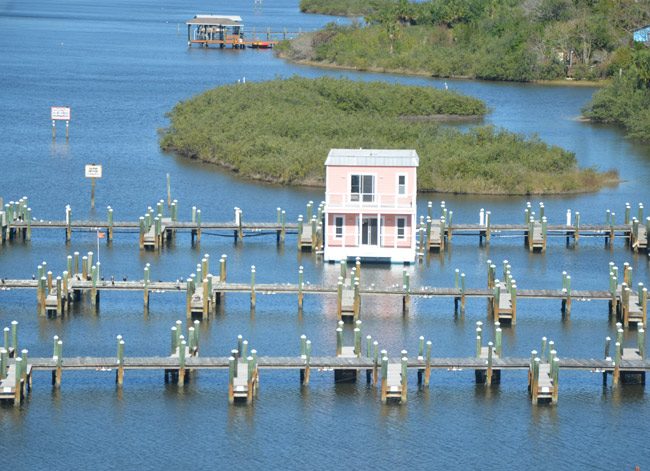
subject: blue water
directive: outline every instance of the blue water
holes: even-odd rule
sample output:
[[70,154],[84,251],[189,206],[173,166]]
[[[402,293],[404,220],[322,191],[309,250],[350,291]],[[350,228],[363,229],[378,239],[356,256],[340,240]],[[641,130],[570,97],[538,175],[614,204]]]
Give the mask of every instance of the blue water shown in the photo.
[[[168,124],[164,114],[178,102],[219,84],[292,76],[345,76],[358,80],[383,80],[453,89],[485,99],[492,112],[483,121],[574,150],[581,165],[618,169],[624,182],[595,194],[544,198],[550,222],[563,223],[566,208],[581,211],[583,223],[602,223],[608,207],[621,219],[625,202],[649,201],[650,148],[626,139],[617,128],[589,125],[576,119],[595,89],[446,80],[325,70],[288,64],[267,51],[187,48],[184,21],[198,13],[240,14],[249,29],[315,30],[333,18],[300,14],[294,0],[266,0],[260,10],[249,0],[243,2],[113,1],[109,3],[27,0],[22,2],[0,1],[0,102],[3,106],[0,130],[0,194],[6,202],[28,195],[35,218],[63,220],[65,204],[72,205],[74,219],[105,218],[106,205],[114,207],[116,220],[133,220],[166,194],[166,173],[171,175],[173,197],[179,199],[181,219],[189,219],[192,205],[202,208],[203,220],[231,220],[234,206],[243,208],[245,220],[274,220],[277,206],[294,222],[308,200],[321,201],[323,190],[280,187],[243,181],[214,167],[159,152],[158,130]],[[127,372],[123,391],[116,391],[112,372],[65,373],[61,391],[52,391],[48,374],[36,373],[33,392],[21,409],[0,405],[0,455],[5,466],[17,469],[317,468],[508,469],[626,469],[650,463],[646,440],[650,431],[647,393],[642,387],[602,388],[600,374],[562,372],[558,407],[533,407],[527,397],[525,372],[503,373],[501,385],[490,389],[474,384],[473,371],[434,372],[430,390],[419,390],[411,377],[407,406],[381,406],[378,391],[364,384],[334,385],[332,372],[314,372],[309,389],[300,389],[297,372],[262,372],[260,397],[253,407],[229,407],[226,396],[226,374],[206,372],[183,389],[164,384],[161,373]],[[65,355],[115,355],[115,334],[124,335],[127,355],[166,355],[170,326],[184,315],[184,294],[154,292],[148,316],[143,315],[141,295],[105,294],[96,315],[87,302],[76,305],[72,315],[63,319],[38,318],[34,292],[0,291],[0,325],[20,320],[21,342],[33,356],[50,355],[52,335],[63,337]],[[546,255],[528,254],[520,239],[493,239],[491,246],[478,249],[478,240],[456,237],[450,251],[408,268],[412,285],[451,286],[456,267],[466,273],[468,287],[485,286],[485,261],[509,259],[520,288],[560,288],[562,269],[573,275],[573,289],[606,289],[608,261],[632,263],[636,281],[648,282],[648,258],[630,253],[620,239],[613,250],[603,248],[601,240],[582,239],[578,248],[566,249],[562,240],[551,240]],[[204,234],[200,248],[192,248],[186,234],[159,254],[139,252],[136,234],[119,234],[110,248],[102,243],[99,254],[104,277],[141,279],[144,263],[151,263],[153,280],[187,277],[205,252],[211,254],[213,271],[221,254],[229,255],[229,280],[249,282],[251,264],[257,267],[257,282],[296,282],[300,264],[309,283],[334,283],[339,270],[307,254],[299,256],[290,235],[284,248],[276,248],[274,236],[248,238],[239,246],[219,234]],[[335,299],[307,297],[302,315],[293,296],[259,294],[254,315],[246,295],[229,295],[218,315],[200,327],[202,355],[226,355],[241,332],[262,355],[297,355],[301,333],[312,339],[315,355],[335,352]],[[405,348],[414,355],[420,334],[432,340],[435,356],[471,356],[476,320],[486,321],[485,301],[469,300],[465,317],[454,317],[451,302],[430,299],[414,300],[410,314],[403,319],[398,299],[367,298],[363,302],[364,334],[370,334],[393,355]],[[517,327],[504,329],[504,353],[526,357],[544,335],[555,341],[560,357],[601,358],[604,337],[613,334],[605,303],[598,301],[575,302],[570,320],[562,320],[557,302],[520,301]],[[94,234],[76,233],[67,247],[60,231],[34,231],[32,243],[15,242],[0,248],[0,277],[30,277],[43,259],[54,273],[60,273],[70,252],[97,251]],[[420,211],[424,213],[427,200],[445,200],[456,222],[477,222],[479,208],[491,209],[494,223],[520,222],[526,198],[481,196],[420,195]],[[362,284],[391,285],[400,282],[402,267],[364,267]],[[66,143],[62,126],[52,142],[49,106],[72,106],[71,139]],[[89,185],[82,172],[87,163],[102,163],[105,175],[97,184],[96,210],[89,209]],[[626,345],[635,343],[636,331],[626,332]]]

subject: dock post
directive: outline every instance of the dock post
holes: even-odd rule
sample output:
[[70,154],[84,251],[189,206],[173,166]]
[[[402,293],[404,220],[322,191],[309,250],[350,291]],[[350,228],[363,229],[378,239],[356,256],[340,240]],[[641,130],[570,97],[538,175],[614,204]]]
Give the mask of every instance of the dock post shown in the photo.
[[122,387],[123,383],[124,373],[124,347],[125,343],[121,335],[117,335],[116,340],[117,338],[117,362],[118,366],[116,374],[116,382],[118,387]]
[[57,316],[61,316],[63,311],[62,301],[62,278],[59,276],[57,276],[56,281],[56,312]]
[[432,342],[427,340],[426,345],[425,370],[424,375],[424,386],[428,388],[430,383],[431,367],[431,360]]
[[580,236],[580,212],[576,211],[574,215],[574,242],[577,246]]
[[493,352],[494,346],[492,342],[488,342],[488,352],[487,363],[486,380],[486,384],[487,386],[491,386],[492,381],[493,363]]
[[96,306],[97,302],[97,291],[96,287],[97,277],[97,268],[94,264],[91,268],[91,283],[92,281],[91,290],[91,304],[92,306]]
[[341,327],[337,327],[336,332],[337,337],[336,338],[336,355],[339,356],[342,354],[343,340],[343,330]]
[[354,354],[358,357],[362,356],[361,355],[361,331],[360,327],[355,327],[353,332],[354,334]]
[[238,228],[237,231],[238,231],[237,236],[239,241],[243,241],[244,234],[243,229],[243,210],[239,208],[237,208],[237,216],[236,216]]
[[285,242],[286,234],[286,211],[282,209],[281,230],[280,239],[283,244]]
[[232,404],[234,403],[234,380],[236,373],[236,360],[234,356],[229,356],[229,376],[228,397],[229,403]]
[[[209,277],[205,277],[202,282],[202,321],[208,318],[209,311],[210,305],[210,292],[211,294]],[[251,309],[254,309],[254,298],[252,295],[251,304]],[[253,287],[254,290],[254,284]]]
[[358,278],[355,277],[354,286],[354,300],[353,304],[354,314],[354,319],[355,321],[359,319],[360,313],[360,307],[361,301],[360,294],[360,290]]
[[256,304],[256,299],[255,282],[256,270],[255,265],[251,265],[251,284],[250,305],[250,309],[254,311]]
[[538,393],[539,393],[538,389],[540,369],[540,363],[541,361],[539,357],[535,357],[533,361],[533,374],[531,390],[532,400],[533,405],[538,403]]
[[645,360],[645,332],[644,328],[640,327],[638,330],[637,334],[638,352],[642,359],[643,360]]
[[254,388],[254,379],[255,365],[254,360],[252,356],[246,357],[247,365],[247,403],[252,403]]
[[408,384],[408,374],[407,376],[408,359],[406,355],[406,351],[402,349],[401,366],[401,403],[404,404],[407,402]]
[[75,251],[73,255],[74,275],[75,277],[79,275],[79,252]]
[[110,205],[109,207],[108,205],[107,210],[108,227],[107,230],[107,243],[111,243],[113,240],[114,225],[113,216],[113,210]]
[[624,223],[625,225],[629,225],[631,222],[630,218],[631,212],[631,206],[629,202],[626,202],[625,204]]
[[[383,355],[381,359],[381,402],[386,404],[387,398],[387,386],[388,364],[388,356]],[[384,353],[384,351],[381,352]]]
[[548,222],[546,217],[542,217],[542,252],[546,252],[547,240],[547,226]]
[[23,384],[22,377],[22,370],[26,369],[26,365],[23,365],[22,357],[17,357],[15,360],[15,387],[14,406],[19,407],[21,403],[23,394],[22,388]]
[[305,341],[305,365],[303,379],[302,383],[305,387],[309,385],[310,375],[310,366],[311,356],[312,344],[310,340]]
[[71,226],[72,222],[71,217],[72,219],[72,211],[70,205],[66,205],[65,211],[66,223],[66,240],[65,238],[66,243],[70,242],[71,238],[71,234],[72,230]]
[[621,351],[621,343],[616,341],[615,346],[615,359],[613,375],[612,382],[612,387],[617,387],[619,384],[620,373]]
[[6,348],[2,347],[1,349],[0,347],[0,380],[5,379],[7,376],[8,360],[9,356],[8,355],[8,351]]
[[67,268],[68,277],[71,277],[73,274],[73,257],[70,255],[68,255],[66,260],[67,264],[66,266]]
[[516,325],[517,311],[517,286],[514,279],[513,281],[512,279],[511,292],[511,300],[512,316],[511,323],[513,326]]
[[191,317],[191,307],[192,299],[194,292],[193,279],[190,277],[188,277],[186,283],[186,316],[189,320]]
[[502,330],[499,326],[499,321],[494,324],[497,326],[495,330],[495,351],[496,355],[500,358],[502,357]]
[[185,383],[185,377],[186,369],[185,371],[186,355],[186,349],[187,343],[184,339],[180,343],[178,350],[179,364],[178,384],[183,387]]
[[373,343],[373,349],[372,356],[373,360],[372,379],[372,385],[376,387],[378,380],[378,375],[379,371],[378,371],[380,364],[379,358],[379,354],[378,341],[374,340]]
[[46,278],[43,276],[39,278],[38,282],[37,297],[38,315],[46,315],[46,305],[47,287],[47,283]]
[[281,233],[282,211],[280,207],[276,207],[276,223],[278,227],[278,229],[276,229],[276,244],[280,245],[281,237]]
[[298,277],[298,306],[299,312],[302,312],[303,306],[303,292],[304,280],[303,282],[304,275],[304,271],[303,266],[299,266]]
[[340,320],[342,317],[342,303],[343,283],[343,279],[340,275],[338,278],[337,287],[337,318]]
[[56,368],[52,376],[53,384],[57,389],[61,387],[62,367],[63,358],[62,355],[62,348],[63,344],[62,340],[56,340],[54,360],[56,361]]
[[402,289],[403,287],[402,306],[402,314],[405,316],[409,314],[410,308],[410,278],[408,273],[405,268],[403,271],[403,284]]
[[18,343],[18,321],[14,320],[11,323],[11,347],[13,351],[13,355],[14,357],[18,355],[19,348]]
[[149,290],[150,278],[150,263],[146,263],[144,270],[143,287],[144,307],[145,313],[148,312],[150,301],[150,294]]
[[486,211],[485,214],[485,224],[486,228],[485,237],[485,241],[486,245],[490,245],[491,235],[491,211]]
[[31,208],[27,208],[26,211],[25,221],[27,225],[26,229],[25,230],[25,240],[29,241],[30,239],[31,241],[31,230],[32,212]]
[[196,209],[196,222],[197,226],[196,233],[196,244],[200,246],[201,240],[201,231],[202,217],[202,213],[200,209]]
[[558,404],[559,390],[559,359],[556,355],[552,360],[551,367],[551,376],[553,383],[552,404]]
[[145,217],[140,215],[139,220],[139,246],[140,250],[144,250],[144,238],[146,231]]
[[466,281],[466,277],[465,273],[461,273],[460,278],[460,287],[461,299],[460,297],[461,304],[460,309],[461,307],[461,315],[465,315],[465,303]]
[[642,322],[644,326],[647,325],[647,296],[648,291],[646,287],[645,288],[641,282],[638,286],[639,288],[638,296],[642,313]]
[[302,244],[303,224],[303,218],[301,214],[298,218],[297,241],[298,250],[300,251],[302,248]]

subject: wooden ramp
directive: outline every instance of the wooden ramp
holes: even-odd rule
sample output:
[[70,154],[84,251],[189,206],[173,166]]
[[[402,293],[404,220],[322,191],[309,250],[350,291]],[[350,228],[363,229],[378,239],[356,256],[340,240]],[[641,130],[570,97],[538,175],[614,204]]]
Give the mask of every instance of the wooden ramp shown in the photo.
[[554,391],[555,389],[553,381],[551,377],[551,369],[549,363],[543,363],[545,364],[540,364],[539,381],[537,385],[536,402],[554,402]]
[[32,369],[31,365],[27,365],[24,377],[20,378],[15,377],[17,373],[15,363],[8,366],[6,372],[6,376],[4,379],[0,379],[0,400],[10,401],[19,406],[26,393],[31,387],[31,377]]
[[386,369],[386,377],[382,378],[381,393],[381,400],[384,404],[389,401],[398,401],[404,404],[407,400],[407,382],[402,373],[402,364],[399,362],[389,362]]
[[514,298],[511,290],[509,290],[505,282],[500,282],[494,287],[496,296],[494,296],[492,301],[494,318],[500,322],[509,323],[513,325],[516,324],[516,295]]
[[636,252],[640,251],[648,251],[647,239],[648,235],[647,233],[647,229],[643,224],[639,224],[635,235],[633,231],[631,231],[631,249]]
[[[335,383],[355,383],[357,379],[358,369],[343,368],[334,368],[334,375]],[[354,346],[343,346],[341,349],[341,353],[336,355],[338,359],[357,359],[357,356],[354,350]]]
[[539,221],[534,221],[531,225],[532,230],[529,229],[528,234],[528,247],[531,252],[536,251],[544,252],[546,249],[546,239],[543,228],[543,224]]
[[427,242],[427,247],[429,251],[444,251],[444,230],[441,226],[441,219],[436,219],[431,221],[431,224],[429,232],[429,236]]
[[302,232],[299,238],[299,246],[302,251],[306,249],[311,250],[313,247],[313,239],[312,228],[310,224],[305,224],[302,228]]
[[500,383],[501,369],[497,368],[491,368],[488,363],[489,349],[492,348],[492,358],[493,362],[500,360],[496,347],[482,346],[478,359],[485,361],[485,368],[479,369],[475,369],[475,379],[477,383],[482,384],[486,383],[489,385],[493,383]]

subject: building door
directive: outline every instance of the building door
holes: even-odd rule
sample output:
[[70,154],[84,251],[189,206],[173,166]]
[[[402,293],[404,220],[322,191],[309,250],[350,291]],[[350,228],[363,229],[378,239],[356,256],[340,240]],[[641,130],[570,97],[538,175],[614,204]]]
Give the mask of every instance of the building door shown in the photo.
[[362,220],[361,241],[361,245],[378,245],[378,219],[375,217],[363,217]]

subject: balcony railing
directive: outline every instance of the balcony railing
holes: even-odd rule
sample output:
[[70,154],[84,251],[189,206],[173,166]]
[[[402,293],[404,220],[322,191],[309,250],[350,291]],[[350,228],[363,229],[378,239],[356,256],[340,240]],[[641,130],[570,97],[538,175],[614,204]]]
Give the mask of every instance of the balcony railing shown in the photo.
[[338,208],[352,209],[356,208],[363,209],[373,208],[380,209],[410,209],[415,207],[415,197],[411,195],[385,194],[379,193],[332,193],[328,192],[326,195],[326,203],[329,209]]

